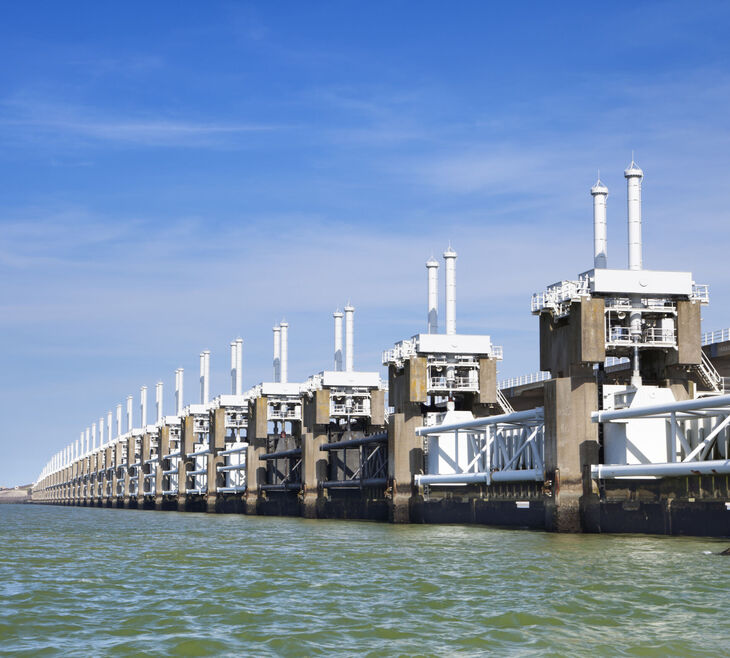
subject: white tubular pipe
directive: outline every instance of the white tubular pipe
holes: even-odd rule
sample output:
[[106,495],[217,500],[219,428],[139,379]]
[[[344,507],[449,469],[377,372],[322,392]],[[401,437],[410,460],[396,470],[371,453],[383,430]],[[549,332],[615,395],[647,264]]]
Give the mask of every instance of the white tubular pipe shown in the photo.
[[450,245],[443,255],[445,262],[445,294],[446,334],[452,335],[456,333],[456,283],[455,264],[457,255]]
[[344,308],[345,316],[345,370],[351,373],[354,369],[354,314],[355,308],[349,304]]
[[206,350],[200,354],[200,390],[201,404],[207,404],[209,400],[209,387],[210,365],[210,351]]
[[276,325],[273,329],[273,360],[274,382],[280,382],[281,372],[281,327]]
[[126,422],[127,432],[131,432],[133,425],[133,396],[127,396],[126,405]]
[[91,429],[92,446],[91,447],[92,451],[96,451],[96,423],[93,423]]
[[471,473],[434,475],[426,475],[418,474],[414,476],[416,484],[420,486],[431,484],[472,484],[476,483],[485,484],[488,482],[488,473],[484,472],[480,473]]
[[237,345],[235,341],[230,341],[230,366],[231,388],[231,393],[235,395],[236,393],[236,379],[237,357]]
[[610,479],[630,476],[639,477],[643,476],[650,477],[679,477],[693,475],[717,475],[730,474],[730,460],[712,460],[714,461],[643,464],[619,465],[592,465],[591,470],[592,479]]
[[156,423],[161,424],[163,416],[163,383],[159,381],[156,385]]
[[80,434],[80,438],[78,442],[76,444],[76,452],[75,459],[78,459],[81,453],[83,453],[84,441],[84,434],[83,430]]
[[109,410],[107,416],[107,443],[110,443],[113,437],[112,432],[112,427],[113,415],[111,410]]
[[280,383],[288,383],[288,326],[289,326],[287,322],[280,323],[281,337],[280,368]]
[[116,420],[117,430],[116,435],[117,437],[121,436],[122,430],[122,406],[120,403],[117,407],[117,415]]
[[468,421],[424,427],[416,428],[415,433],[420,436],[435,434],[439,434],[455,430],[481,429],[491,425],[507,423],[542,422],[544,419],[544,407],[537,407],[537,408],[505,414],[483,417]]
[[83,454],[87,454],[89,453],[90,445],[90,429],[91,428],[87,427],[85,433],[85,445],[83,449]]
[[343,313],[338,310],[333,313],[334,323],[334,359],[335,371],[343,371]]
[[[75,450],[74,461],[76,461],[79,457],[80,452],[79,454],[80,441],[77,440],[75,444]],[[83,434],[82,432],[82,437],[81,441],[83,441]]]
[[235,389],[234,394],[239,396],[242,395],[242,377],[243,371],[242,367],[243,345],[243,338],[236,338],[236,368]]
[[100,449],[103,446],[104,442],[104,417],[102,416],[99,420],[99,445]]
[[176,415],[181,417],[183,409],[183,380],[184,370],[180,368],[176,370]]
[[687,400],[662,404],[628,408],[617,410],[598,411],[590,413],[592,421],[597,423],[620,419],[638,418],[671,413],[694,411],[703,409],[714,410],[722,410],[722,416],[727,413],[724,407],[730,406],[730,394],[712,397]]
[[142,386],[140,390],[140,403],[141,423],[141,427],[144,431],[147,425],[147,386]]
[[642,270],[642,251],[641,184],[643,177],[643,172],[633,160],[624,173],[627,180],[628,220],[628,264],[630,270]]
[[485,472],[475,473],[447,474],[429,474],[423,475],[419,474],[415,475],[415,483],[420,486],[426,485],[451,484],[489,484],[492,482],[507,482],[540,481],[544,481],[544,473],[542,469],[525,469],[521,470],[495,471],[489,473]]
[[439,262],[432,258],[426,262],[427,274],[427,295],[428,313],[427,318],[428,334],[434,334],[438,333],[438,272]]
[[607,213],[606,209],[608,190],[603,184],[599,178],[596,183],[591,189],[591,194],[593,198],[594,247],[594,268],[599,269],[603,269],[607,268]]

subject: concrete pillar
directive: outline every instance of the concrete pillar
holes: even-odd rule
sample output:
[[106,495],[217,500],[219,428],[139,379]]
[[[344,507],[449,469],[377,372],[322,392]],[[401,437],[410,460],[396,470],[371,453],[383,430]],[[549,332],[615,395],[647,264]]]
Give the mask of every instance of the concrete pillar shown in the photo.
[[329,390],[324,389],[315,391],[311,399],[304,398],[302,412],[303,416],[302,439],[301,443],[302,455],[302,479],[301,502],[302,516],[309,518],[315,518],[319,516],[318,507],[324,500],[324,491],[321,487],[321,483],[327,480],[329,457],[328,453],[320,450],[320,446],[324,445],[328,440],[327,429],[330,419],[330,395]]
[[150,459],[151,447],[151,436],[149,432],[145,432],[141,438],[141,442],[140,461],[141,465],[138,470],[138,503],[140,506],[144,504],[145,497],[148,493],[145,486],[150,483],[150,480],[144,476],[151,471],[150,470],[153,465],[147,465],[146,462]]
[[223,485],[224,476],[218,472],[217,467],[224,464],[224,458],[218,454],[225,449],[225,439],[226,435],[225,418],[225,408],[217,408],[210,411],[209,432],[209,446],[211,453],[207,459],[207,481],[206,510],[209,512],[215,512],[217,508],[218,487]]
[[180,441],[180,455],[178,478],[178,510],[183,511],[187,509],[188,500],[186,491],[190,483],[188,481],[188,472],[194,469],[194,459],[187,457],[188,453],[193,452],[195,439],[194,426],[194,415],[188,415],[181,418]]
[[165,424],[159,429],[159,437],[158,460],[155,466],[155,510],[163,510],[163,496],[162,492],[164,488],[163,483],[163,470],[169,470],[170,466],[168,459],[162,457],[170,453],[170,426]]
[[246,474],[245,513],[250,514],[256,514],[259,495],[259,486],[265,482],[266,474],[266,467],[264,462],[259,459],[266,450],[266,441],[268,433],[268,401],[264,395],[249,402],[249,418],[247,432],[247,440],[248,444],[246,463]]
[[112,445],[107,442],[104,454],[104,493],[102,497],[102,504],[107,507],[111,506],[113,498],[113,474],[108,470],[113,466],[114,460],[113,458],[114,452]]
[[96,463],[97,457],[96,453],[92,453],[89,457],[89,466],[88,489],[88,503],[91,507],[95,505],[96,497]]
[[123,497],[122,501],[125,508],[129,508],[132,503],[132,483],[131,479],[135,470],[132,465],[136,462],[136,437],[132,434],[126,441],[123,447],[126,464],[123,491]]
[[497,360],[489,358],[481,358],[479,361],[479,394],[478,403],[484,405],[492,405],[497,404]]
[[390,507],[390,521],[398,523],[406,523],[410,521],[410,502],[414,493],[413,482],[413,475],[422,472],[424,467],[423,439],[415,434],[415,430],[423,424],[421,404],[426,401],[426,383],[427,371],[425,358],[413,356],[406,361],[402,372],[397,373],[394,366],[390,366],[389,378],[391,402],[395,410],[388,427],[388,465],[392,495]]
[[584,372],[550,380],[545,384],[545,466],[547,487],[551,494],[546,501],[546,529],[559,532],[580,532],[582,528],[581,519],[581,507],[584,495],[591,492],[584,490],[584,478],[592,463],[597,463],[598,453],[598,425],[591,422],[591,413],[597,409],[597,385],[590,367],[585,367]]
[[112,500],[113,506],[119,507],[123,500],[123,492],[120,492],[120,483],[126,472],[120,468],[120,464],[124,463],[125,445],[124,441],[117,441],[114,447],[114,469],[112,481]]

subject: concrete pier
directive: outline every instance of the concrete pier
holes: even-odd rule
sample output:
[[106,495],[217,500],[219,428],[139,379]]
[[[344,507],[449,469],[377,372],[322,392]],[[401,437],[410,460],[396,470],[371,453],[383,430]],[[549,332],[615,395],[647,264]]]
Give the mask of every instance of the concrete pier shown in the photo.
[[[381,356],[388,380],[382,383],[379,372],[354,370],[354,306],[334,312],[334,370],[323,370],[298,383],[288,381],[288,322],[274,327],[274,380],[242,391],[242,339],[231,342],[231,394],[209,398],[209,351],[201,352],[201,402],[184,406],[181,368],[176,371],[176,416],[162,416],[159,383],[157,422],[147,426],[144,390],[140,425],[135,427],[128,398],[126,434],[121,434],[121,404],[117,409],[117,436],[111,437],[111,411],[106,444],[88,447],[88,432],[53,458],[32,489],[32,502],[146,509],[387,520],[393,523],[476,523],[538,528],[556,532],[641,532],[730,536],[730,381],[730,329],[709,343],[701,338],[700,308],[709,298],[688,272],[642,270],[637,214],[632,206],[634,268],[606,270],[605,217],[601,215],[598,266],[574,279],[557,282],[533,296],[531,307],[539,328],[540,376],[498,387],[496,370],[503,352],[488,335],[456,333],[455,250],[446,250],[446,333],[438,333],[438,261],[428,260],[428,331],[397,342]],[[626,175],[634,189],[642,174],[633,162]],[[684,408],[710,399],[701,413]],[[606,196],[605,186],[593,187],[593,193]]]

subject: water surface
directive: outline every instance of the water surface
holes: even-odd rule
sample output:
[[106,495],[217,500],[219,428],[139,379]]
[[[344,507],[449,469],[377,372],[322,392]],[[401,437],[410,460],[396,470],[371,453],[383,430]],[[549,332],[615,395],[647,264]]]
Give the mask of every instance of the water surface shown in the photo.
[[618,535],[563,535],[472,526],[394,526],[389,524],[104,509],[0,505],[0,655],[136,655],[295,656],[302,655],[590,655],[725,655],[730,644],[730,558],[712,555],[728,546],[726,540]]

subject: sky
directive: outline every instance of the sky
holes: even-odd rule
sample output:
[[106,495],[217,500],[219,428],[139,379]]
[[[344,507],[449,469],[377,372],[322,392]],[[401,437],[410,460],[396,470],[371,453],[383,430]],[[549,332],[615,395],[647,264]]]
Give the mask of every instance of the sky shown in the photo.
[[0,357],[1,487],[34,481],[46,460],[131,394],[138,419],[139,386],[165,382],[165,412],[173,412],[174,369],[185,368],[185,403],[198,402],[198,353],[211,349],[211,394],[229,393],[229,341],[244,339],[244,388],[271,379],[272,326],[284,319],[290,323],[289,372],[291,382],[332,367],[333,311],[350,302],[355,306],[355,368],[380,371],[381,351],[426,327],[426,260],[451,244],[457,252],[457,332],[488,335],[504,349],[500,378],[538,371],[537,319],[530,314],[530,294],[592,267],[591,187],[599,172],[608,189],[608,267],[626,266],[626,188],[623,173],[632,155],[643,169],[644,267],[693,271],[696,282],[710,284],[710,305],[702,310],[705,331],[730,327],[730,283],[725,260],[730,234],[726,186],[730,169],[730,4],[705,2],[700,11],[682,2],[584,3],[397,2],[3,2],[0,37],[0,330],[5,348]]

